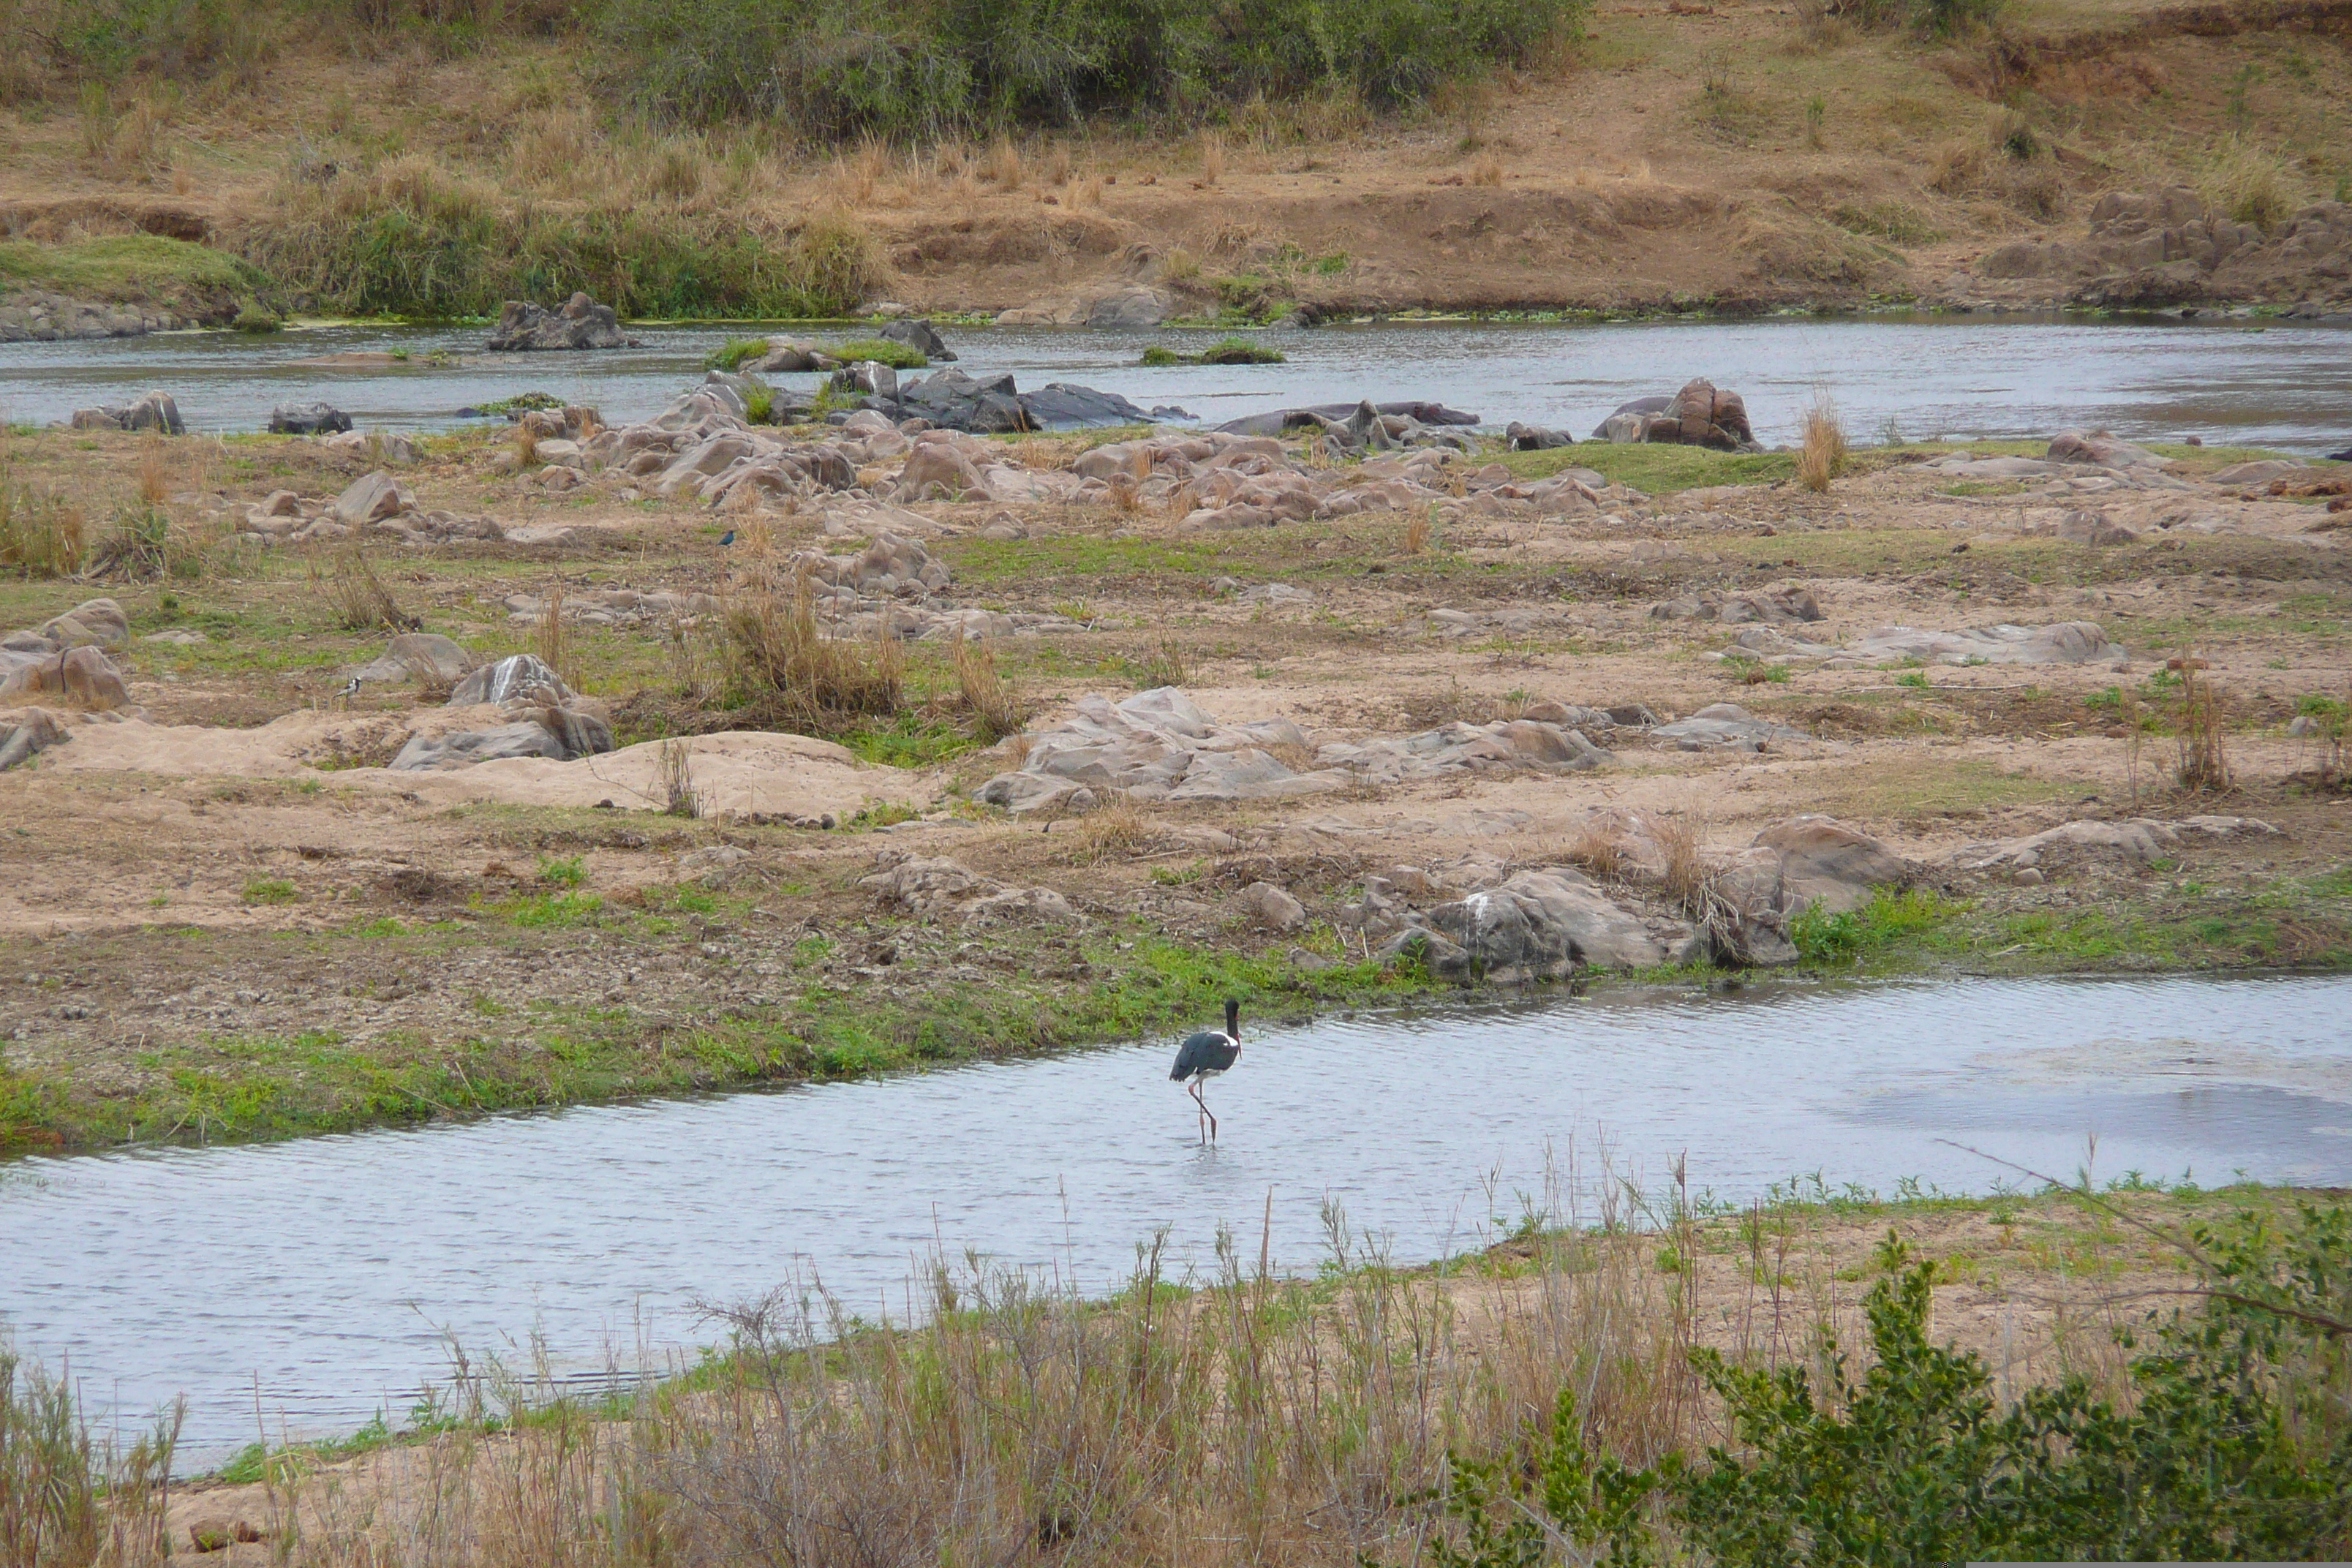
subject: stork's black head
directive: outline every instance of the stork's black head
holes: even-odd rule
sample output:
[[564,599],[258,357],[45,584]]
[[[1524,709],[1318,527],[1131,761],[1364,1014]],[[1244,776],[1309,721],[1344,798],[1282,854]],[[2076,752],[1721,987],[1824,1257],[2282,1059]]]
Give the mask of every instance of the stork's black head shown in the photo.
[[1225,1031],[1228,1037],[1238,1042],[1238,1013],[1239,1004],[1237,999],[1228,998],[1225,1002],[1226,1026]]

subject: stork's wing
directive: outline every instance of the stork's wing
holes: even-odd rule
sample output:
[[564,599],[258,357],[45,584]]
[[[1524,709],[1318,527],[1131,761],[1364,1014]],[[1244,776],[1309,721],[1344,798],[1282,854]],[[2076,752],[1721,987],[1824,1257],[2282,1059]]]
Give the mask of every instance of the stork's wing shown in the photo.
[[1223,1040],[1223,1037],[1213,1032],[1202,1031],[1188,1037],[1180,1046],[1171,1075],[1171,1080],[1181,1080],[1192,1077],[1205,1067],[1213,1065],[1213,1054],[1215,1047]]

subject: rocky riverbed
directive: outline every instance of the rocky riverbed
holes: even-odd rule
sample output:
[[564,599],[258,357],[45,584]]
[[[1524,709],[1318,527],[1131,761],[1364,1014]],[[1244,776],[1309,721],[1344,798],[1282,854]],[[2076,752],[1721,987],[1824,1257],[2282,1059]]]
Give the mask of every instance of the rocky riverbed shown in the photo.
[[[13,1145],[254,1135],[1080,1043],[1187,1023],[1227,989],[1291,1011],[1455,986],[1919,964],[1991,969],[2342,963],[2352,952],[2341,719],[2352,685],[2342,466],[2061,432],[2031,446],[1864,449],[1821,492],[1794,482],[1795,457],[1644,442],[1538,447],[1403,416],[1307,419],[1275,436],[1160,429],[982,437],[866,409],[797,428],[751,424],[736,381],[713,377],[651,420],[610,429],[585,406],[536,413],[495,437],[261,436],[216,442],[108,428],[16,437],[9,458],[23,515],[79,520],[89,582],[10,579],[0,604],[0,752],[19,873],[0,894],[0,1012]],[[763,668],[866,678],[894,667],[890,693],[802,707]]]

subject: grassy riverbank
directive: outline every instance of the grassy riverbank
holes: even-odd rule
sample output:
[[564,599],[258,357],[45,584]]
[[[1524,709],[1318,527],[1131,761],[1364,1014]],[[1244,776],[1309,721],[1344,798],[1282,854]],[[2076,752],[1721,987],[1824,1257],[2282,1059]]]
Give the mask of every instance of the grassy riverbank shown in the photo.
[[[1578,1213],[1562,1196],[1581,1171],[1519,1222],[1495,1215],[1496,1244],[1426,1268],[1396,1268],[1334,1215],[1326,1266],[1303,1278],[1239,1236],[1202,1271],[1179,1273],[1155,1244],[1109,1292],[945,1258],[919,1283],[924,1329],[864,1321],[790,1291],[727,1310],[717,1355],[600,1403],[549,1398],[529,1367],[482,1360],[405,1435],[383,1423],[348,1442],[246,1453],[222,1475],[171,1498],[118,1458],[110,1518],[135,1550],[206,1521],[249,1530],[290,1563],[491,1562],[510,1538],[645,1564],[812,1555],[846,1532],[903,1561],[973,1560],[1048,1549],[1071,1564],[1444,1563],[1473,1568],[1546,1560],[1530,1519],[1578,1547],[1620,1542],[1620,1562],[1720,1561],[1731,1530],[1860,1529],[1895,1518],[1955,1557],[2127,1541],[2143,1554],[2322,1556],[2343,1544],[2342,1368],[2325,1334],[2344,1318],[2342,1207],[2292,1189],[2152,1187],[1895,1200],[1811,1186],[1738,1207],[1602,1179],[1599,1211]],[[85,1467],[107,1456],[6,1423],[12,1472],[45,1479],[64,1520],[100,1518]],[[2057,1415],[2100,1446],[2036,1444],[2033,1423]],[[50,1394],[49,1429],[75,1430],[70,1397]],[[13,1397],[44,1409],[37,1378]]]
[[[153,929],[102,934],[79,943],[79,963],[127,969],[184,996],[208,968],[234,968],[249,989],[219,1001],[285,1005],[270,984],[330,987],[413,1020],[364,1032],[218,1030],[136,1051],[129,1084],[121,1071],[0,1071],[0,1151],[86,1151],[131,1143],[241,1142],[675,1093],[832,1079],[1171,1036],[1217,1016],[1230,994],[1265,1027],[1341,1010],[1545,994],[1439,983],[1412,963],[1386,966],[1349,957],[1340,934],[1327,926],[1270,946],[1244,929],[1219,942],[1171,941],[1143,918],[1100,921],[1082,933],[1001,927],[981,940],[911,920],[870,919],[832,932],[783,922],[765,906],[794,903],[793,889],[720,894],[690,884],[609,899],[576,889],[567,862],[537,889],[426,918],[380,916],[322,928],[257,935]],[[2050,908],[2001,898],[1952,899],[1927,889],[1884,897],[1853,914],[1801,920],[1794,932],[1805,962],[1794,971],[1748,973],[1750,986],[1864,978],[2352,968],[2352,866],[2230,889],[2185,880],[2157,894]],[[507,1000],[483,953],[505,974],[561,968],[583,988],[568,1000]],[[1588,982],[1704,991],[1724,973],[1702,966]],[[72,973],[49,973],[37,989],[60,1000],[81,993]],[[407,976],[441,975],[438,995],[419,994]],[[632,995],[590,989],[626,973]],[[8,954],[9,966],[43,961],[30,950]],[[281,895],[267,880],[254,884],[257,902]]]

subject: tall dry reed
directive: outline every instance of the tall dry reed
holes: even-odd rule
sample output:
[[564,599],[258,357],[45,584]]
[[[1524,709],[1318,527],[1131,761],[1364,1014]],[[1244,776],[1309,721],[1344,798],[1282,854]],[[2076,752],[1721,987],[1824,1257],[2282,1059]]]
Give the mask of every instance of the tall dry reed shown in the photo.
[[1802,446],[1797,465],[1797,477],[1804,489],[1818,493],[1826,491],[1832,480],[1844,473],[1850,462],[1850,446],[1843,425],[1832,401],[1823,394],[1817,396],[1802,419]]

